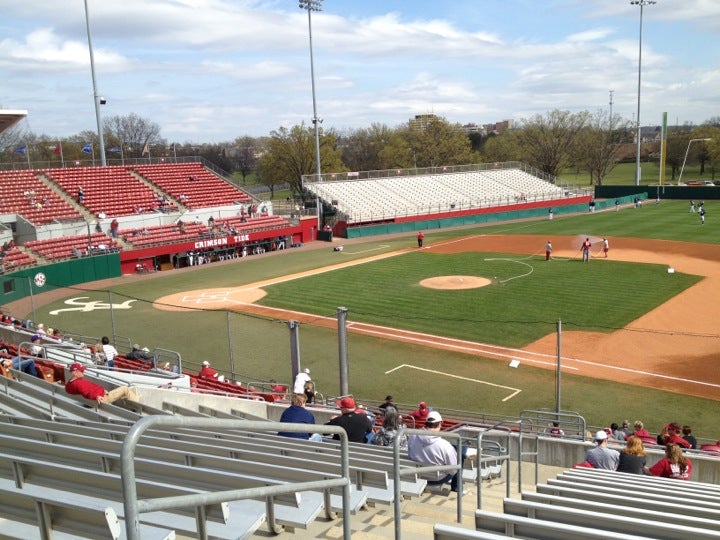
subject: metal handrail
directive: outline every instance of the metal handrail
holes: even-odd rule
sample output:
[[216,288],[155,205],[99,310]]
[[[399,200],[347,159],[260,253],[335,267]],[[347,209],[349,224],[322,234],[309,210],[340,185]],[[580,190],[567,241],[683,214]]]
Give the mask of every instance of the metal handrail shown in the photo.
[[[207,540],[208,534],[205,522],[205,512],[201,511],[201,507],[224,502],[254,498],[271,498],[278,495],[314,490],[328,490],[332,488],[342,487],[343,527],[344,540],[351,540],[350,511],[351,482],[349,464],[349,449],[347,433],[343,428],[336,426],[317,425],[314,430],[320,433],[336,435],[340,438],[341,458],[341,477],[336,479],[291,483],[279,485],[176,496],[138,500],[134,461],[136,448],[143,433],[149,429],[156,427],[168,427],[225,430],[307,432],[307,424],[300,424],[258,421],[236,420],[153,415],[144,417],[131,427],[124,440],[121,452],[121,473],[126,533],[127,540],[140,540],[139,526],[141,513],[166,510],[183,506],[196,507],[198,539]],[[271,509],[268,516],[268,526],[273,533],[279,532]]]

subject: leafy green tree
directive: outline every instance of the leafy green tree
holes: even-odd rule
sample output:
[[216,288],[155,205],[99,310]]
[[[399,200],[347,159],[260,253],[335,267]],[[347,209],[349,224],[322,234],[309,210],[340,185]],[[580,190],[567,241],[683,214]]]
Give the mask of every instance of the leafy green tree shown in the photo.
[[519,133],[515,130],[508,130],[501,134],[491,134],[488,138],[484,146],[484,161],[489,162],[500,162],[517,161],[522,158],[522,153],[519,144]]
[[383,164],[382,152],[393,135],[393,131],[384,124],[374,123],[368,128],[360,128],[338,137],[342,151],[342,160],[349,171],[371,171],[385,168]]
[[[302,193],[302,176],[316,173],[316,163],[314,129],[303,124],[289,128],[281,127],[270,134],[267,151],[260,160],[258,168],[258,173],[262,183],[270,188],[272,192],[278,184],[288,183],[294,193]],[[321,133],[320,140],[321,168],[323,171],[340,172],[345,170],[341,160],[341,151],[338,147],[337,137],[333,132]]]
[[465,132],[459,124],[451,124],[445,118],[434,117],[421,128],[415,128],[410,125],[408,130],[410,147],[413,152],[414,166],[419,167],[437,167],[447,165],[470,164],[478,159],[478,155],[473,153],[470,140]]

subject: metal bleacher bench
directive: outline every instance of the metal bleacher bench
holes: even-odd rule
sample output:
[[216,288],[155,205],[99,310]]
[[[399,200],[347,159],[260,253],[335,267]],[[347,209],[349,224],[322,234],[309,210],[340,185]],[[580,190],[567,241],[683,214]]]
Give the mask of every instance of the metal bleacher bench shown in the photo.
[[511,499],[505,499],[503,503],[504,515],[509,515],[532,518],[549,522],[581,527],[593,527],[604,532],[610,536],[616,534],[635,534],[656,539],[674,540],[680,538],[706,539],[720,538],[720,531],[716,530],[717,524],[713,525],[713,530],[702,527],[694,527],[675,523],[671,527],[666,523],[662,515],[658,514],[649,519],[638,517],[630,517],[585,509],[569,508],[532,501]]
[[[607,540],[611,538],[615,540],[639,540],[648,536],[618,533],[609,534],[604,528],[584,527],[540,520],[526,517],[509,515],[480,510],[476,510],[475,517],[475,524],[477,530],[502,534],[511,538],[515,537],[529,539],[547,540],[554,539],[591,540]],[[613,520],[613,516],[604,516],[607,521]]]
[[[33,486],[22,488],[15,487],[12,481],[0,479],[0,506],[3,510],[1,537],[22,540],[33,538],[39,538],[44,540],[82,537],[91,538],[110,538],[114,540],[126,538],[124,525],[112,506],[107,506],[90,497],[75,497],[69,498],[65,492]],[[158,540],[169,540],[175,538],[175,530],[144,524],[140,524],[140,535]]]
[[614,504],[607,502],[591,501],[570,497],[566,497],[530,492],[522,492],[522,500],[550,505],[556,505],[566,508],[573,508],[584,511],[596,511],[608,514],[633,518],[653,520],[671,526],[677,525],[695,527],[709,528],[718,527],[720,523],[720,511],[714,511],[706,517],[698,517],[685,514],[683,509],[679,509],[677,503],[657,503],[656,507],[652,509],[638,508],[638,501],[631,497],[618,497]]

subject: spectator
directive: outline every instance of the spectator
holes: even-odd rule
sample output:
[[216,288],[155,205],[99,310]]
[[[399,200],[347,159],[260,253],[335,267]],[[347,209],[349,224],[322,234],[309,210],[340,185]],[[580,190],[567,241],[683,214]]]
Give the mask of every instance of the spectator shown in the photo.
[[607,448],[608,435],[603,429],[595,433],[594,440],[596,447],[587,451],[586,456],[586,461],[591,464],[594,468],[612,470],[616,470],[619,462],[619,451]]
[[697,449],[697,441],[695,437],[691,434],[692,430],[690,426],[684,425],[682,428],[682,438],[690,444],[690,449]]
[[141,349],[138,343],[132,345],[132,350],[124,356],[129,359],[134,359],[144,361],[154,361],[155,357],[149,353],[148,349],[146,348]]
[[109,403],[113,403],[121,399],[127,399],[133,401],[139,401],[138,396],[134,389],[127,386],[120,386],[110,391],[106,391],[103,387],[88,380],[84,379],[84,372],[87,367],[79,363],[75,363],[70,366],[71,378],[65,385],[66,393],[73,395],[80,395],[88,399],[96,401],[98,404]]
[[118,236],[119,223],[117,219],[115,218],[111,221],[110,230],[111,235],[113,238],[117,238]]
[[[305,409],[306,399],[305,394],[293,394],[291,404],[282,414],[280,418],[280,423],[297,423],[315,425],[315,420],[313,414]],[[277,432],[281,436],[309,440],[316,442],[322,441],[322,436],[316,433],[311,435],[309,432]]]
[[546,428],[546,432],[552,437],[562,437],[564,436],[564,432],[559,426],[559,422],[557,421],[553,421],[552,423],[552,427],[550,427]]
[[691,448],[691,443],[681,437],[681,429],[678,423],[671,423],[666,426],[666,428],[668,435],[665,440],[665,444],[676,444],[680,446],[685,449]]
[[391,395],[387,395],[384,402],[378,406],[380,413],[383,414],[387,411],[388,408],[392,408],[395,409],[396,413],[398,412],[396,406],[393,401],[393,396]]
[[415,419],[416,425],[425,421],[431,411],[430,410],[425,402],[421,402],[418,406],[418,409],[409,414]]
[[692,463],[683,453],[681,447],[675,444],[667,444],[665,451],[665,457],[649,468],[646,467],[646,473],[656,476],[686,480],[689,480],[692,470]]
[[640,420],[636,420],[633,425],[634,429],[633,435],[639,438],[644,442],[648,442],[648,439],[652,440],[652,437],[648,431],[644,427],[644,423]]
[[201,370],[199,372],[198,377],[202,379],[211,380],[216,380],[220,382],[224,382],[224,376],[219,375],[217,371],[210,367],[209,361],[205,360],[202,364]]
[[14,369],[19,370],[32,376],[43,378],[39,374],[36,368],[34,360],[28,359],[22,360],[19,356],[11,359],[8,358],[2,359],[2,364],[5,368],[10,369]]
[[[358,442],[362,443],[366,442],[366,435],[373,430],[368,417],[364,414],[357,414],[355,400],[351,397],[344,397],[336,403],[341,411],[341,415],[333,417],[326,425],[340,426],[346,431],[350,442]],[[339,440],[339,436],[334,434],[333,438]]]
[[110,344],[110,340],[106,335],[101,338],[102,351],[105,356],[105,362],[109,369],[114,368],[114,358],[118,355],[118,351],[114,346]]
[[31,337],[32,346],[30,348],[30,352],[33,356],[41,358],[45,356],[43,347],[41,346],[42,342],[41,336],[36,334]]
[[617,471],[634,474],[643,474],[646,464],[646,453],[641,439],[634,436],[629,436],[625,448],[621,449]]
[[[398,412],[394,405],[385,408],[382,427],[377,432],[371,442],[376,445],[389,447],[393,446],[400,428],[404,427]],[[399,444],[401,449],[407,449],[407,436],[403,434]]]
[[305,382],[311,381],[310,370],[309,368],[305,368],[305,369],[298,373],[294,381],[293,389],[293,393],[300,394],[305,394]]
[[[427,435],[411,435],[408,440],[408,455],[411,460],[427,465],[458,465],[457,449],[447,440],[432,434],[440,431],[442,423],[442,417],[437,411],[427,413],[424,429],[431,433]],[[452,491],[458,492],[458,472],[448,472],[438,471],[424,474],[423,478],[427,479],[428,485],[439,485],[450,483]],[[476,456],[477,449],[463,449],[463,459]]]
[[634,431],[632,427],[630,425],[629,420],[625,419],[622,424],[622,430],[625,434],[624,440],[625,439],[626,440],[629,436],[633,435]]
[[610,427],[611,432],[611,436],[613,440],[621,441],[625,441],[627,434],[624,430],[620,429],[617,423],[612,423]]

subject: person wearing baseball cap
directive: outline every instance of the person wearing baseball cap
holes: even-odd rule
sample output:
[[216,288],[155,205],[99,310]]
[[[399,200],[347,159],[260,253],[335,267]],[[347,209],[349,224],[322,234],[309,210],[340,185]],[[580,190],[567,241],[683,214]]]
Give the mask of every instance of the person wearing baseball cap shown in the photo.
[[[408,442],[408,455],[411,460],[426,465],[458,465],[457,448],[448,440],[431,434],[427,435],[410,435]],[[452,491],[458,492],[458,472],[435,471],[421,475],[427,480],[428,485],[441,485],[449,482]],[[441,429],[443,420],[439,412],[430,410],[425,419],[425,431],[438,433]],[[477,454],[476,449],[463,447],[462,460],[474,458]]]
[[[341,409],[341,415],[333,417],[330,421],[326,422],[326,425],[340,426],[346,431],[350,442],[366,443],[366,435],[372,431],[372,425],[367,415],[363,412],[359,413],[356,412],[357,407],[354,399],[349,396],[345,396],[336,402],[337,407]],[[339,440],[339,436],[334,434],[334,438]]]
[[133,401],[139,401],[139,397],[134,389],[127,386],[120,386],[112,390],[108,391],[102,386],[85,379],[84,374],[86,366],[75,361],[69,368],[71,375],[70,380],[66,383],[65,388],[67,393],[73,395],[80,395],[87,399],[95,401],[100,405],[104,403],[113,403],[121,399],[127,399]]
[[619,463],[620,455],[618,451],[607,447],[608,435],[605,430],[600,430],[595,433],[594,437],[595,447],[587,451],[585,460],[595,468],[611,470],[617,470]]

